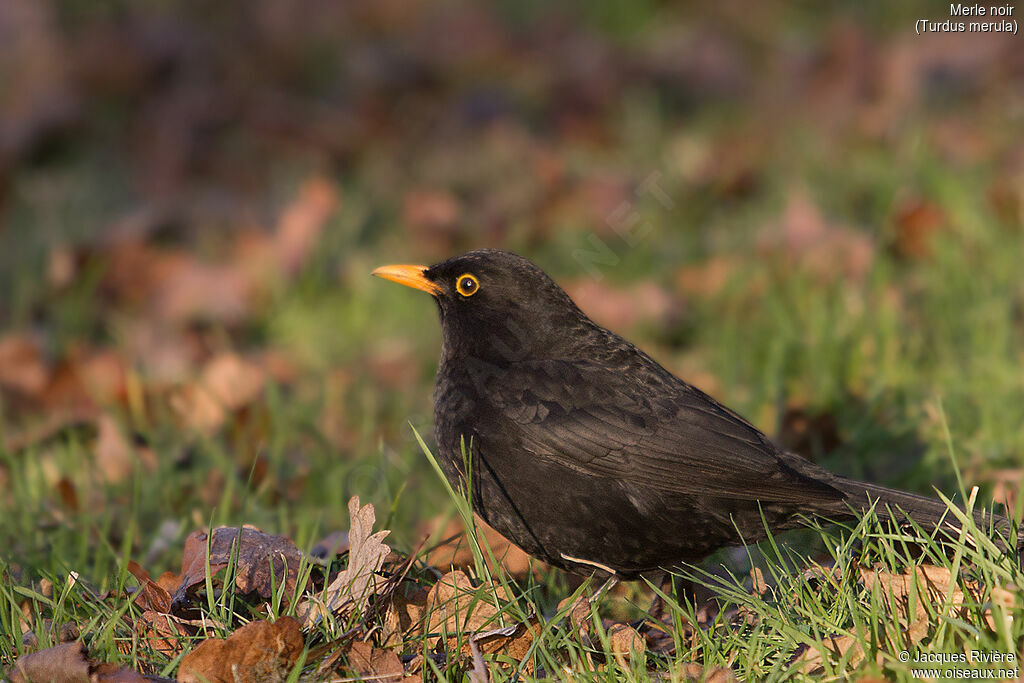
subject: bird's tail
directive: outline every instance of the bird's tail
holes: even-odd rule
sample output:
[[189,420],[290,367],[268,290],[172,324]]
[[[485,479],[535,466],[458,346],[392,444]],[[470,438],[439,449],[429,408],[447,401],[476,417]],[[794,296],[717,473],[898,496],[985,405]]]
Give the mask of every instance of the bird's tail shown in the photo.
[[[935,536],[950,539],[960,538],[962,525],[956,514],[941,500],[844,478],[837,484],[847,495],[846,503],[857,510],[865,511],[873,506],[876,513],[880,519],[889,519],[899,526],[908,527],[911,521],[927,533],[940,532]],[[1004,516],[995,514],[979,505],[972,514],[977,531],[991,539],[1001,552],[1010,552],[1011,522]],[[1019,542],[1018,547],[1013,549],[1013,554],[1019,557],[1022,549]]]

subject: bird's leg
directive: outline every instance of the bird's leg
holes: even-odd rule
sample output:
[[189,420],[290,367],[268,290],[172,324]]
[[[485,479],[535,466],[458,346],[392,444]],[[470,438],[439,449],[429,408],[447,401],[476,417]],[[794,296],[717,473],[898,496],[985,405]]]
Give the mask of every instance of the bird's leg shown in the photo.
[[669,621],[671,612],[666,602],[662,597],[662,593],[675,597],[678,604],[682,605],[688,603],[696,607],[696,593],[694,581],[666,571],[662,576],[659,588],[661,593],[656,593],[648,612],[652,618],[658,621]]
[[613,589],[619,582],[618,577],[613,573],[594,594],[590,599],[591,604],[600,600],[604,595],[606,593]]

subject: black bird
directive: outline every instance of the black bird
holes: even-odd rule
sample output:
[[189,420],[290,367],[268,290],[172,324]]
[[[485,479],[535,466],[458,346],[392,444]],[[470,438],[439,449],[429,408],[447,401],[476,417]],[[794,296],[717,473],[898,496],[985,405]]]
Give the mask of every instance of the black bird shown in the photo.
[[[468,480],[474,509],[489,524],[532,556],[574,572],[609,574],[624,579],[698,560],[721,547],[765,539],[765,521],[772,532],[803,526],[809,516],[842,521],[871,506],[903,525],[908,517],[928,531],[938,526],[958,527],[943,502],[841,477],[775,445],[747,420],[669,372],[637,347],[591,321],[553,280],[530,261],[509,252],[487,249],[473,251],[431,266],[394,265],[376,269],[373,274],[432,294],[438,306],[444,339],[434,393],[435,431],[443,472],[456,489]],[[994,528],[1007,537],[1010,523],[1003,517],[978,514],[979,528]]]

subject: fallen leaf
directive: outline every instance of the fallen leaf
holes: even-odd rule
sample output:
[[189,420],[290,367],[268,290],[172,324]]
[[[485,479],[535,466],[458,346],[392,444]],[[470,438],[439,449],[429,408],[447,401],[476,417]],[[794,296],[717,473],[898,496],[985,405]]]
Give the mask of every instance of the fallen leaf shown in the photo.
[[173,252],[168,254],[161,254],[156,273],[152,279],[154,284],[149,310],[157,317],[173,323],[183,323],[198,320],[237,324],[243,321],[252,311],[255,285],[242,266],[234,264],[205,263],[183,252]]
[[477,632],[487,626],[493,626],[498,610],[490,601],[484,590],[477,590],[463,571],[453,571],[439,579],[430,590],[427,600],[428,621],[427,632],[433,634],[445,633],[448,635]]
[[[803,650],[793,662],[800,664],[800,671],[807,674],[817,673],[823,670],[825,659],[838,659],[846,655],[849,669],[855,668],[864,658],[863,648],[860,642],[851,636],[845,635],[822,639],[821,647],[812,645]],[[882,663],[882,657],[880,653],[877,660]]]
[[75,640],[19,657],[8,671],[9,680],[13,683],[47,682],[52,683],[143,683],[146,679],[136,672],[111,663],[96,662],[87,658],[83,642]]
[[395,683],[404,677],[405,671],[397,654],[391,649],[376,648],[370,642],[362,641],[352,642],[347,654],[349,667],[359,676],[386,683]]
[[163,613],[169,613],[171,605],[171,596],[169,591],[161,585],[150,578],[149,573],[133,560],[128,562],[128,571],[140,582],[140,588],[136,602],[151,610]]
[[[928,565],[909,566],[904,573],[896,574],[866,568],[861,570],[860,579],[866,589],[874,592],[889,614],[902,628],[909,645],[922,642],[936,625],[934,615],[945,613],[948,617],[965,618],[963,612],[968,602],[978,602],[982,586],[964,592],[947,568]],[[845,655],[850,668],[856,667],[865,657],[862,644],[851,636],[842,635],[824,639],[821,648],[813,645],[804,649],[794,660],[805,674],[820,670],[826,657],[836,659]],[[1014,592],[997,585],[991,589],[991,601],[1006,607],[1013,606],[1016,598]],[[990,609],[986,616],[990,627],[995,628]],[[880,652],[876,661],[881,665],[882,657]]]
[[128,440],[122,433],[115,419],[111,415],[103,414],[97,419],[97,438],[92,452],[98,469],[107,483],[116,483],[127,480],[134,472],[137,458],[134,450]]
[[[492,553],[485,553],[485,560],[492,569],[497,569],[490,560],[490,554],[493,554],[500,567],[515,577],[524,577],[531,571],[538,575],[544,571],[546,564],[534,559],[476,516],[475,521],[478,539],[483,547],[488,547]],[[455,540],[435,548],[427,556],[426,560],[430,565],[443,571],[448,571],[454,568],[468,568],[474,566],[474,559],[471,547],[465,534],[465,526],[459,518],[454,518],[449,521],[441,532],[435,535],[444,538],[458,536]]]
[[262,394],[266,383],[266,376],[262,368],[232,352],[227,352],[215,356],[204,365],[198,381],[185,386],[171,397],[171,404],[185,425],[198,431],[211,432],[221,427],[230,414],[250,404]]
[[134,629],[141,637],[145,638],[150,647],[155,651],[171,657],[177,656],[193,638],[198,631],[196,627],[186,623],[173,615],[152,610],[144,610],[134,624]]
[[[240,529],[236,527],[219,527],[214,529],[210,544],[209,565],[211,574],[215,574],[228,566],[233,556],[237,558],[235,573],[235,586],[241,594],[257,593],[262,599],[270,599],[275,589],[283,591],[285,603],[293,592],[302,556],[292,541],[286,537],[267,534],[252,526],[245,526]],[[207,533],[197,530],[186,539],[182,563],[181,582],[172,597],[172,607],[188,603],[190,589],[205,582],[207,558]]]
[[761,568],[757,567],[750,570],[750,575],[752,584],[751,589],[753,594],[759,596],[763,596],[768,592],[769,587]]
[[46,387],[50,377],[50,371],[39,346],[32,338],[24,335],[11,333],[0,337],[0,389],[19,392],[31,397],[38,397]]
[[287,274],[294,274],[305,264],[316,245],[330,215],[336,209],[339,200],[337,191],[332,183],[323,177],[312,177],[303,183],[295,200],[285,208],[280,217],[274,233],[273,243],[275,255],[280,268]]
[[381,541],[391,532],[386,530],[372,533],[375,516],[373,505],[369,504],[361,507],[358,495],[349,500],[348,507],[350,515],[349,549],[349,564],[325,590],[323,594],[309,599],[298,606],[297,612],[306,627],[313,625],[320,618],[329,613],[350,613],[364,610],[375,590],[380,579],[377,573],[391,549]]
[[285,681],[298,659],[304,647],[304,642],[299,622],[294,617],[279,617],[275,622],[257,621],[247,624],[236,631],[227,640],[214,638],[206,639],[182,659],[176,679],[185,683],[253,683]]
[[684,662],[673,667],[671,681],[692,681],[700,683],[735,683],[737,679],[730,669],[722,667],[717,667],[705,669],[705,665],[694,662]]
[[242,358],[234,353],[228,352],[214,356],[203,368],[200,379],[201,385],[223,406],[229,410],[236,410],[247,405],[256,399],[263,391],[265,384],[265,373],[259,366]]
[[[567,614],[570,623],[580,635],[584,642],[590,637],[592,626],[592,622],[591,618],[592,608],[590,600],[585,596],[580,596],[572,605]],[[569,597],[562,600],[558,605],[558,611],[561,612],[573,598]]]
[[627,662],[635,656],[644,654],[646,650],[646,643],[643,637],[632,627],[627,624],[618,623],[613,625],[608,629],[609,649],[623,667],[628,666]]
[[384,621],[380,641],[383,646],[398,645],[406,637],[417,637],[423,634],[428,592],[422,589],[408,598],[396,592],[392,597],[384,616]]

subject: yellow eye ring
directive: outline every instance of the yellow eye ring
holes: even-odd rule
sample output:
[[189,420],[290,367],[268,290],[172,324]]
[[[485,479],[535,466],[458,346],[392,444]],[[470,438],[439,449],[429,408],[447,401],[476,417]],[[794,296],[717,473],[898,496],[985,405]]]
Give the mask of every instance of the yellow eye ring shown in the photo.
[[477,278],[471,274],[467,273],[458,277],[456,281],[456,289],[459,294],[465,297],[473,296],[479,289],[479,282]]

